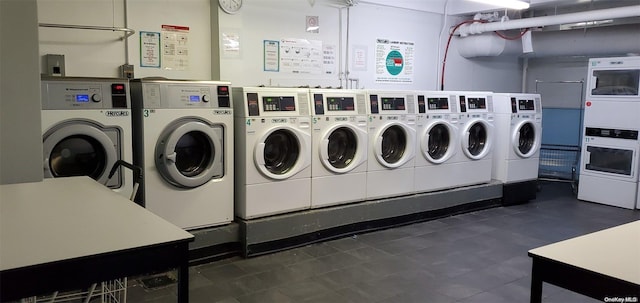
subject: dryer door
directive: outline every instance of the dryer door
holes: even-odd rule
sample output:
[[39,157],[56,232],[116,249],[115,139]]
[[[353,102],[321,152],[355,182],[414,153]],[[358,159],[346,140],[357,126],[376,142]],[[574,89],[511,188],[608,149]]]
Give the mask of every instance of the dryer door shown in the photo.
[[309,147],[311,140],[310,135],[289,126],[280,126],[271,129],[263,134],[263,135],[256,145],[254,155],[255,165],[262,174],[269,178],[277,180],[283,180],[291,177],[310,165],[310,160],[308,155],[310,151]]
[[426,127],[420,143],[423,156],[430,162],[434,164],[440,164],[451,158],[455,153],[457,146],[456,144],[457,140],[457,127],[446,121],[434,121],[429,124]]
[[538,150],[540,146],[540,139],[541,135],[537,129],[532,121],[523,121],[518,123],[514,129],[511,140],[514,151],[519,157],[524,158],[528,158],[534,155]]
[[462,149],[467,157],[474,160],[478,160],[483,158],[491,151],[493,134],[492,126],[484,120],[478,119],[474,119],[467,123],[462,135]]
[[320,160],[325,167],[329,170],[336,173],[345,173],[351,171],[359,165],[364,162],[366,148],[367,132],[348,124],[343,125],[337,125],[328,130],[324,135],[319,147]]
[[216,124],[197,118],[188,118],[174,121],[162,132],[156,145],[155,154],[156,166],[161,176],[169,183],[182,188],[196,188],[213,179],[222,178],[224,174],[223,147],[224,130],[222,125]]
[[380,164],[388,168],[396,168],[402,166],[414,157],[415,151],[415,131],[402,123],[391,123],[382,127],[375,137],[374,148],[376,158]]
[[82,120],[75,120],[61,123],[48,130],[43,136],[44,176],[48,178],[76,176],[88,176],[111,188],[118,188],[122,186],[122,182],[119,172],[108,180],[108,173],[117,160],[121,158],[120,148],[121,130],[116,127],[106,127],[98,123]]

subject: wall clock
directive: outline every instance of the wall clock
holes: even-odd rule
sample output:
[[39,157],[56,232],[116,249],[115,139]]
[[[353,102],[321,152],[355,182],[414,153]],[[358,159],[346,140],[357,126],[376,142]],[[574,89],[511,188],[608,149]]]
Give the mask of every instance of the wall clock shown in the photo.
[[241,9],[243,0],[219,0],[219,5],[221,9],[225,12],[229,14],[234,14],[238,12]]

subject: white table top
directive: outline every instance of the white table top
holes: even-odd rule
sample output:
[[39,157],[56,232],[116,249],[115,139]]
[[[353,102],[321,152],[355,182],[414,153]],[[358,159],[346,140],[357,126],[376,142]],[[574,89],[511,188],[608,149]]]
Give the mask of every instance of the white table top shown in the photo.
[[4,185],[0,185],[0,270],[4,270],[86,256],[154,245],[190,239],[194,236],[170,223],[87,177],[73,177],[46,179],[42,182]]
[[530,250],[530,254],[558,261],[581,268],[640,285],[640,220],[637,221],[559,242]]

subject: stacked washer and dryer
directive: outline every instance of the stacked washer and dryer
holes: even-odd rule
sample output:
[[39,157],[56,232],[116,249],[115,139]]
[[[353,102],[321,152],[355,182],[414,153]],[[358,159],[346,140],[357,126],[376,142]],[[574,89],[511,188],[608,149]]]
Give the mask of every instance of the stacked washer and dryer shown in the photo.
[[185,230],[225,224],[233,221],[234,155],[233,139],[234,129],[230,82],[137,79],[130,82],[133,108],[134,165],[142,167],[144,172],[144,178],[135,200],[151,211]]
[[43,139],[43,156],[44,178],[52,178],[78,176],[88,176],[129,198],[133,189],[133,172],[119,167],[110,179],[108,175],[118,160],[122,160],[131,163],[132,159],[132,129],[128,79],[63,77],[43,77],[41,83],[41,112]]
[[536,198],[539,161],[539,153],[541,145],[542,129],[542,111],[541,98],[539,94],[498,93],[493,95],[495,136],[497,142],[494,144],[492,178],[503,183],[503,204],[508,205],[529,201]]
[[312,152],[310,103],[309,102],[309,89],[297,88],[238,87],[233,89],[235,112],[236,181],[235,186],[235,214],[242,219],[250,219],[311,208],[311,162]]
[[640,166],[640,143],[638,135],[640,131],[640,65],[640,57],[617,57],[613,58],[594,58],[589,61],[584,119],[584,128],[580,169],[578,199],[630,209],[640,208],[639,180]]
[[366,194],[367,200],[411,194],[414,190],[414,171],[416,131],[415,98],[415,92],[409,91],[386,91],[366,90],[367,102],[368,126],[368,136],[369,142],[367,168],[367,189]]
[[416,193],[427,192],[451,188],[456,186],[455,168],[451,165],[450,160],[459,152],[459,133],[458,124],[459,120],[456,97],[445,91],[417,91],[416,111],[417,115],[416,124],[416,153],[414,175]]
[[332,205],[361,201],[366,200],[367,168],[367,148],[368,140],[367,131],[366,98],[364,91],[358,90],[334,89],[311,89],[309,93],[312,104],[312,120],[311,207],[315,208]]

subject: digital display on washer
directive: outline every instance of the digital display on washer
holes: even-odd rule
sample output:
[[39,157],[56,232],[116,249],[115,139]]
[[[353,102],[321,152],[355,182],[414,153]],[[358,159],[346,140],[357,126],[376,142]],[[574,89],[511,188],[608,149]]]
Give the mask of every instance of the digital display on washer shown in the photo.
[[354,98],[352,97],[327,97],[327,109],[330,111],[352,111],[355,109],[354,106]]
[[267,97],[263,97],[263,107],[264,111],[270,112],[275,111],[296,111],[295,102],[295,97],[291,96],[269,96]]
[[381,100],[382,106],[382,110],[405,110],[405,100],[404,98],[396,97],[382,97]]
[[89,95],[86,95],[82,94],[84,95],[77,95],[75,96],[76,102],[89,102]]
[[192,102],[199,102],[200,100],[200,96],[196,95],[190,95],[189,97],[189,101]]
[[531,110],[531,111],[535,110],[534,100],[518,100],[518,106],[519,110]]
[[486,109],[486,98],[467,98],[467,108],[470,109]]
[[450,109],[449,108],[449,100],[448,98],[444,98],[440,97],[442,98],[427,98],[428,108],[430,110]]

